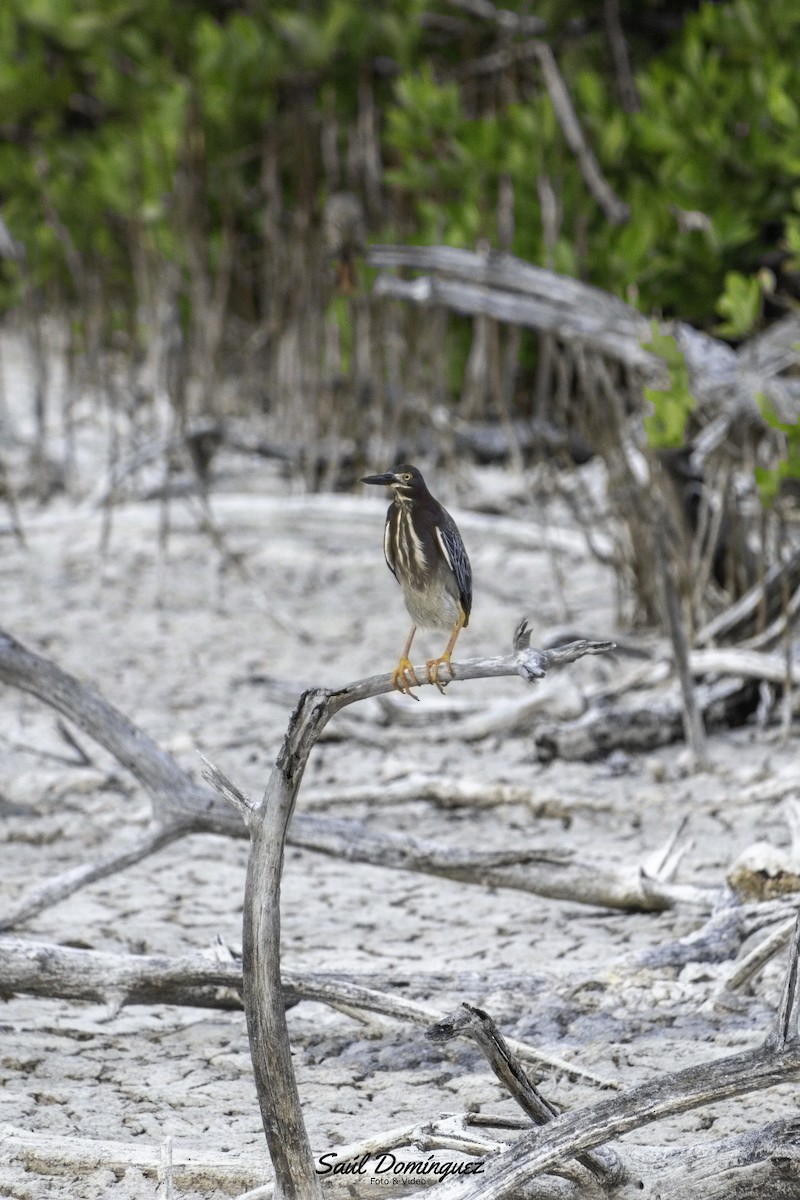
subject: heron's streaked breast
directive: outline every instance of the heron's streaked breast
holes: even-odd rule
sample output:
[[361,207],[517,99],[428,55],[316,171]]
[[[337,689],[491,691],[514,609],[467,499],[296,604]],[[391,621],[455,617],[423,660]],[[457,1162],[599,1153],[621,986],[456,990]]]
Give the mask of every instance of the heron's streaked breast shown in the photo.
[[410,507],[398,506],[395,516],[395,540],[394,547],[395,567],[399,576],[418,587],[424,587],[430,578],[430,566],[421,541],[415,530]]

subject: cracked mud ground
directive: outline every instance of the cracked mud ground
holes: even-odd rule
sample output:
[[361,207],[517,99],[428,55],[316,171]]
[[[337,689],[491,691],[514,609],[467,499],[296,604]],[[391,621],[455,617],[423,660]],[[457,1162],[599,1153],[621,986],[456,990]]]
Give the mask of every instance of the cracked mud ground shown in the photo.
[[[211,507],[230,549],[243,556],[248,578],[224,565],[186,503],[174,501],[167,551],[158,547],[158,503],[127,502],[115,510],[109,552],[99,555],[101,515],[59,499],[44,510],[22,504],[27,550],[3,538],[2,625],[18,639],[91,684],[199,776],[201,751],[250,794],[262,791],[296,697],[306,684],[337,685],[393,667],[408,625],[399,590],[382,562],[383,500],[374,496],[302,497],[268,468],[223,457]],[[289,847],[283,886],[284,965],[288,968],[350,973],[448,1012],[464,998],[488,1009],[503,1031],[621,1086],[760,1041],[780,985],[783,957],[770,964],[733,1010],[711,1002],[725,964],[646,970],[629,965],[633,953],[689,933],[703,918],[692,910],[631,915],[343,861]],[[787,842],[780,804],[758,802],[757,785],[793,761],[775,734],[748,727],[711,738],[711,769],[687,773],[679,746],[611,762],[539,764],[530,728],[470,743],[459,738],[459,719],[523,690],[523,681],[505,679],[454,685],[443,698],[427,688],[413,714],[426,716],[413,739],[392,740],[389,713],[412,708],[407,698],[361,704],[314,751],[298,802],[322,787],[342,793],[328,812],[463,849],[554,848],[637,864],[687,816],[693,844],[678,874],[683,881],[718,885],[736,854],[753,841]],[[99,1139],[158,1148],[165,1139],[240,1164],[239,1189],[257,1184],[266,1152],[250,1069],[243,1014],[167,1007],[112,1009],[99,1005],[15,996],[0,1004],[0,1125],[67,1139]],[[318,1153],[388,1128],[471,1108],[509,1114],[513,1108],[470,1043],[431,1046],[419,1028],[303,1002],[288,1013],[300,1090],[313,1147]],[[6,907],[36,883],[132,841],[149,821],[148,798],[108,755],[79,734],[88,763],[60,735],[54,713],[19,692],[0,691],[0,898]],[[247,843],[206,835],[189,838],[47,910],[14,931],[22,937],[108,951],[173,954],[239,942]],[[459,519],[475,572],[475,614],[457,649],[462,657],[506,652],[519,616],[529,614],[536,643],[565,625],[589,637],[614,636],[613,579],[586,553],[579,532],[556,506],[519,508],[524,541],[494,534],[490,518],[469,511],[462,482],[437,488]],[[78,1169],[5,1161],[0,1147],[0,1195],[27,1199],[153,1196],[158,1182],[146,1167]],[[520,783],[533,790],[536,803],[449,808],[424,800],[387,806],[348,800],[352,788],[401,780],[412,773],[447,780]],[[800,1092],[789,1086],[636,1132],[640,1142],[718,1136],[786,1112]],[[626,670],[624,657],[581,661],[563,672],[556,702],[565,712],[580,706],[581,691]],[[576,1107],[603,1095],[592,1083],[544,1070],[541,1087],[560,1106]],[[455,713],[447,738],[430,736],[445,710]],[[180,1192],[180,1197],[231,1195],[210,1185]],[[482,495],[501,485],[489,471],[475,476]]]

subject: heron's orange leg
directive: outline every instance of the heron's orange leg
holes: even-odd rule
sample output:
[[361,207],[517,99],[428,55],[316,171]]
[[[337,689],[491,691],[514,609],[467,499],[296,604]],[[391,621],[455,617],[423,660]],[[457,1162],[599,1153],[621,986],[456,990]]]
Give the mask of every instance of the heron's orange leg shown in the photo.
[[428,660],[426,664],[426,673],[428,681],[436,686],[443,693],[447,682],[441,683],[439,679],[439,673],[443,663],[447,667],[451,680],[455,677],[451,664],[451,656],[458,636],[465,623],[465,615],[462,609],[455,624],[445,651],[439,658]]
[[402,693],[418,699],[410,690],[413,685],[420,686],[420,682],[416,675],[412,664],[409,658],[409,654],[416,630],[416,626],[412,625],[411,630],[397,666],[392,677],[393,686]]

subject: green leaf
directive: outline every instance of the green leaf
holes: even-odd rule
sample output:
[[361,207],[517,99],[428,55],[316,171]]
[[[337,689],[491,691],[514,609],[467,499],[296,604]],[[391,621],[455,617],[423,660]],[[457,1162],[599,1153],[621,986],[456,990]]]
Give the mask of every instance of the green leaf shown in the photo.
[[747,277],[735,271],[729,271],[725,276],[725,288],[716,305],[717,312],[726,319],[717,326],[717,333],[727,337],[741,337],[751,332],[760,316],[762,296],[762,282],[758,275]]
[[779,495],[782,481],[789,479],[800,481],[800,424],[781,422],[776,411],[764,394],[760,393],[757,397],[762,415],[769,426],[784,436],[784,453],[778,462],[774,467],[757,466],[755,472],[756,482],[759,489],[762,504],[766,507],[772,507]]
[[651,322],[652,341],[642,343],[644,348],[656,354],[663,359],[669,375],[669,384],[665,389],[644,387],[645,398],[652,406],[652,412],[644,417],[644,423],[649,445],[653,448],[679,447],[686,443],[686,422],[696,403],[689,387],[689,375],[684,356],[674,337],[660,332],[656,322]]

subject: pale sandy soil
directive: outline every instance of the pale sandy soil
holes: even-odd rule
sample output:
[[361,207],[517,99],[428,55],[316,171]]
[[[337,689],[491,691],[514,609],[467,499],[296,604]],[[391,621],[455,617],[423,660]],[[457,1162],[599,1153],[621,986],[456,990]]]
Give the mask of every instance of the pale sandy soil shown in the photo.
[[[222,455],[212,511],[231,548],[242,555],[250,578],[220,569],[220,558],[186,506],[177,501],[166,554],[158,546],[158,504],[131,501],[116,511],[109,555],[99,557],[100,515],[88,504],[58,499],[42,510],[23,500],[26,549],[2,533],[1,627],[101,691],[196,774],[201,750],[248,792],[263,789],[295,696],[306,683],[339,684],[393,666],[408,626],[399,591],[382,562],[383,498],[374,494],[306,499],[269,466]],[[662,915],[625,914],[360,865],[290,848],[284,882],[284,962],[288,968],[389,974],[400,994],[427,1000],[445,1014],[463,998],[488,1008],[505,1031],[621,1085],[759,1041],[780,982],[781,963],[770,964],[736,1012],[705,1005],[726,965],[644,972],[621,965],[623,956],[687,933],[700,919],[689,910]],[[792,764],[797,748],[749,726],[711,739],[711,770],[687,775],[679,746],[631,759],[619,775],[606,763],[538,763],[530,730],[466,745],[453,724],[451,737],[374,745],[369,730],[382,711],[376,701],[353,712],[347,737],[317,747],[303,789],[399,780],[412,771],[443,778],[523,783],[567,813],[566,820],[542,818],[528,805],[446,810],[424,801],[387,808],[342,802],[331,812],[447,845],[484,848],[553,847],[635,863],[654,850],[686,815],[693,845],[678,875],[682,881],[720,883],[731,860],[754,840],[788,841],[779,805],[754,802],[748,788]],[[0,1127],[158,1147],[165,1140],[244,1163],[239,1187],[254,1185],[264,1148],[242,1014],[160,1007],[123,1009],[16,996],[0,1004]],[[471,1045],[429,1046],[420,1029],[386,1021],[365,1023],[317,1004],[301,1003],[288,1014],[311,1142],[319,1153],[374,1132],[478,1105],[485,1111],[511,1111],[498,1086]],[[35,883],[134,839],[148,821],[148,799],[115,762],[82,737],[92,765],[72,765],[52,711],[15,691],[0,688],[0,903],[7,906]],[[614,582],[588,555],[564,514],[530,505],[518,509],[519,539],[470,509],[471,482],[485,494],[506,484],[485,472],[439,483],[438,490],[459,520],[473,561],[476,598],[473,621],[458,647],[461,657],[503,652],[520,615],[530,615],[535,642],[565,623],[590,637],[614,635]],[[172,954],[240,941],[246,842],[198,835],[46,911],[16,931],[23,937],[107,950]],[[27,1199],[156,1196],[152,1173],[8,1163],[0,1147],[0,1195]],[[637,1132],[638,1141],[706,1138],[792,1110],[800,1089],[787,1087]],[[468,683],[421,700],[431,717],[467,700],[477,710],[526,686],[511,679]],[[619,658],[586,660],[563,673],[563,699],[631,667]],[[572,1108],[604,1093],[549,1071],[541,1085],[552,1100]],[[527,989],[492,986],[493,971],[530,972],[542,981]],[[446,978],[472,970],[489,981],[466,993]],[[564,576],[568,608],[555,580],[554,560]],[[181,1197],[229,1194],[208,1188]]]

